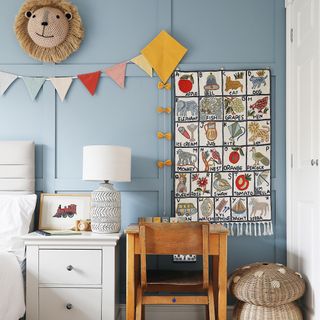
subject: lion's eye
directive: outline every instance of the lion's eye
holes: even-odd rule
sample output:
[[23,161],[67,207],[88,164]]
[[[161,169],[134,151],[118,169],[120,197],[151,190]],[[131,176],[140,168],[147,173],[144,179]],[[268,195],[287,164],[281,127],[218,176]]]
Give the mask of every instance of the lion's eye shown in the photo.
[[68,13],[65,13],[66,18],[70,21],[72,18],[72,14],[70,12],[66,12]]
[[32,14],[32,12],[31,11],[27,11],[25,14],[25,15],[27,18],[31,18]]
[[59,19],[60,19],[60,15],[57,15],[56,18]]

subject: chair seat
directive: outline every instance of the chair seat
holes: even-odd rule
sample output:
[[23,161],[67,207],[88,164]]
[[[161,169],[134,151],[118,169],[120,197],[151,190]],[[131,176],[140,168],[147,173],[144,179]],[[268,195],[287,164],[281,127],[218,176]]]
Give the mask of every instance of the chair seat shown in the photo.
[[147,283],[151,285],[159,285],[182,286],[198,286],[202,285],[203,281],[203,275],[202,271],[184,271],[162,270],[147,270]]

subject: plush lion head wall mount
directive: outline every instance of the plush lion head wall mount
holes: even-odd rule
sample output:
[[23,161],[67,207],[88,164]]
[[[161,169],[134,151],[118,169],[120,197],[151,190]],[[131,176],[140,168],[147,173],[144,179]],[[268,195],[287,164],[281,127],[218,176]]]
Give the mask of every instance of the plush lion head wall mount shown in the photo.
[[78,50],[84,37],[84,30],[79,12],[75,6],[66,0],[27,0],[22,6],[16,18],[15,25],[15,32],[18,40],[22,48],[32,57],[43,62],[58,63],[68,58],[74,52]]

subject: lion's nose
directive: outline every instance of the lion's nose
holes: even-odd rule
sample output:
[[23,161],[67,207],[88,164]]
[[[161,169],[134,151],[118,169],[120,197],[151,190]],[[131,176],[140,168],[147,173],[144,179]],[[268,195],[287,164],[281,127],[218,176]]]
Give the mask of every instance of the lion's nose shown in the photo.
[[42,26],[48,26],[48,22],[42,22]]

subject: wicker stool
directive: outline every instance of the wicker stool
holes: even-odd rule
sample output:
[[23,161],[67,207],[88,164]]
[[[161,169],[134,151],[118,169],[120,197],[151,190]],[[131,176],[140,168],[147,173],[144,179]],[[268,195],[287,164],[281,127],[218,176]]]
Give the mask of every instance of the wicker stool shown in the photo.
[[238,320],[304,320],[300,309],[294,302],[274,307],[268,307],[258,306],[251,304],[242,302],[238,302],[238,303],[233,313],[233,319]]
[[229,279],[229,290],[236,298],[242,302],[237,305],[234,314],[234,319],[257,319],[261,320],[278,319],[302,319],[301,313],[297,305],[293,303],[303,295],[305,290],[305,283],[301,275],[280,264],[266,263],[255,263],[238,269],[233,273]]

